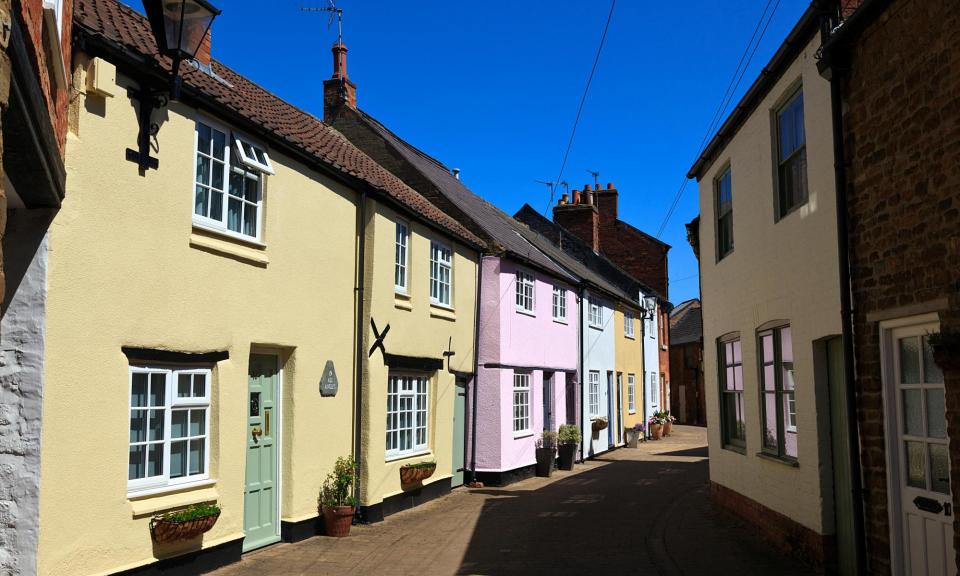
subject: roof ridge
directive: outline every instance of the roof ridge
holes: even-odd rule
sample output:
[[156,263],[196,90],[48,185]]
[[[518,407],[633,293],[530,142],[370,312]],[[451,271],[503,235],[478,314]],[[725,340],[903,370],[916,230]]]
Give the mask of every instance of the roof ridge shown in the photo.
[[[425,159],[433,163],[448,173],[450,168],[440,161],[406,140],[393,131],[370,114],[357,106],[356,110],[363,117],[374,123],[392,136],[400,142]],[[477,195],[478,197],[482,198],[481,196]]]

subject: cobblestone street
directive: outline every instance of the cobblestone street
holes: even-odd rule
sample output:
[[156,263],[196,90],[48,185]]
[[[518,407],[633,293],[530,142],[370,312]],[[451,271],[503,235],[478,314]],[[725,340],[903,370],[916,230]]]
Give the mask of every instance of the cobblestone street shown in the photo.
[[387,518],[383,523],[354,527],[350,538],[337,539],[320,536],[295,544],[280,544],[246,555],[242,561],[213,573],[219,576],[357,574],[611,574],[615,573],[675,575],[715,574],[804,575],[817,572],[778,555],[761,543],[745,524],[729,514],[715,509],[709,502],[705,428],[675,427],[672,437],[642,445],[637,449],[620,449],[578,466],[571,472],[556,472],[552,478],[532,478],[501,489],[456,490],[449,496]]

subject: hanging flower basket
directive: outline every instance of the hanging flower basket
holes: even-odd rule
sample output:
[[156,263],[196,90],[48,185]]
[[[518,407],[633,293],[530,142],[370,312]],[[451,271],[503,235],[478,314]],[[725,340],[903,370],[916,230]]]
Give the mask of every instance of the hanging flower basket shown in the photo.
[[410,485],[418,483],[433,475],[436,469],[436,462],[423,462],[425,463],[409,464],[405,465],[400,468],[401,485]]
[[193,539],[210,530],[216,523],[222,510],[216,505],[194,505],[185,509],[156,516],[151,519],[150,526],[151,535],[155,543],[166,543]]
[[597,418],[591,420],[592,426],[592,431],[597,432],[601,431],[609,427],[609,421],[605,418],[601,417]]

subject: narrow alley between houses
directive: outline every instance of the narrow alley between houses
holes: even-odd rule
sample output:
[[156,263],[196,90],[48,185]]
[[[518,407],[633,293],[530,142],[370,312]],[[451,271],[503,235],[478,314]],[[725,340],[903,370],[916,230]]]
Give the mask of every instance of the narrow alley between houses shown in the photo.
[[641,443],[638,449],[622,448],[576,466],[573,472],[555,471],[551,478],[532,478],[501,488],[459,489],[444,497],[389,517],[382,523],[354,526],[350,538],[342,539],[319,536],[294,544],[278,544],[244,556],[241,561],[214,572],[214,576],[357,574],[552,574],[605,574],[622,573],[672,576],[681,574],[804,575],[818,572],[781,556],[763,543],[755,529],[710,502],[705,428],[677,426],[671,436],[655,442]]

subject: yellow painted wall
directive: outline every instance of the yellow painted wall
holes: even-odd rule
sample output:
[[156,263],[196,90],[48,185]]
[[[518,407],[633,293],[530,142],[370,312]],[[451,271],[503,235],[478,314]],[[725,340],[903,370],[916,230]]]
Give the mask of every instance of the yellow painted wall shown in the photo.
[[[224,510],[216,526],[202,538],[204,548],[242,537],[248,357],[252,345],[281,349],[284,353],[282,444],[282,519],[295,520],[316,516],[317,489],[337,456],[351,453],[356,201],[358,195],[275,151],[271,153],[276,173],[266,181],[263,249],[197,231],[191,224],[195,110],[177,102],[170,105],[157,138],[159,168],[140,176],[136,165],[124,160],[124,149],[136,145],[137,118],[122,86],[113,86],[115,98],[78,95],[73,126],[66,149],[67,196],[51,227],[47,311],[39,560],[39,574],[96,574],[128,568],[179,552],[180,548],[152,545],[147,523],[152,513],[198,501],[217,500]],[[127,497],[128,409],[130,396],[128,366],[121,345],[193,352],[228,350],[230,357],[216,366],[212,380],[210,486],[169,495],[132,500]],[[326,360],[334,360],[341,385],[336,397],[322,399],[317,389]],[[401,322],[395,322],[393,337],[401,341]]]
[[[615,369],[618,374],[622,374],[621,404],[622,408],[622,427],[632,427],[638,423],[643,423],[644,396],[643,343],[643,324],[638,311],[632,310],[633,316],[634,335],[632,339],[625,335],[625,316],[622,307],[618,307],[615,312]],[[628,374],[633,374],[635,378],[635,409],[631,414],[629,410],[628,395]]]
[[[441,358],[448,347],[455,352],[451,362],[452,369],[461,372],[474,372],[474,336],[478,258],[477,252],[395,212],[382,204],[371,203],[368,216],[367,239],[366,309],[381,331],[388,323],[391,328],[384,342],[387,353],[414,357]],[[386,412],[388,369],[379,350],[367,359],[363,390],[362,452],[364,464],[361,471],[362,492],[361,505],[374,505],[391,496],[402,493],[399,470],[403,464],[433,460],[438,464],[435,473],[422,483],[449,482],[452,474],[453,410],[456,391],[454,375],[444,368],[431,374],[428,396],[429,412],[429,453],[386,462]],[[453,249],[452,310],[431,305],[429,291],[429,263],[431,239],[440,241]],[[408,297],[397,296],[394,285],[395,226],[398,217],[409,225]],[[367,350],[373,344],[374,336],[372,330],[368,332]]]

